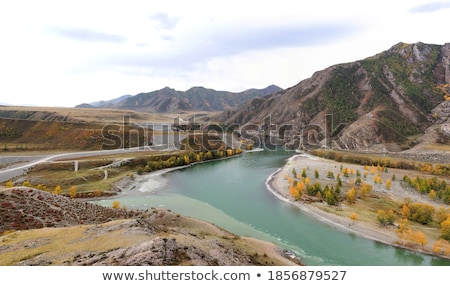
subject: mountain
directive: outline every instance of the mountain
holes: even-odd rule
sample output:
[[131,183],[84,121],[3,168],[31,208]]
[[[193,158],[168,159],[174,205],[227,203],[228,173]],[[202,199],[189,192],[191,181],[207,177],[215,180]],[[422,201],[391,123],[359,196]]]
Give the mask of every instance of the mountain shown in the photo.
[[83,103],[74,107],[78,108],[108,108],[112,107],[116,104],[130,97],[132,97],[132,95],[123,95],[125,96],[120,96],[120,97],[105,101],[100,101],[88,103]]
[[[291,134],[302,134],[306,127],[315,126],[324,131],[331,128],[330,120],[326,126],[326,114],[333,114],[333,126],[338,126],[341,122],[346,124],[339,134],[339,140],[332,140],[335,147],[344,149],[373,150],[379,147],[381,151],[406,149],[424,140],[423,136],[434,130],[435,137],[434,143],[448,143],[450,136],[449,126],[450,120],[450,44],[440,45],[425,44],[420,42],[412,44],[398,43],[388,50],[371,57],[351,63],[338,64],[317,72],[309,78],[286,90],[261,98],[256,98],[234,110],[225,111],[213,119],[229,125],[249,125],[259,126],[259,130],[283,126],[279,133],[292,128]],[[292,137],[270,139],[281,144],[292,139]],[[324,132],[318,132],[317,140],[324,144]],[[273,126],[268,126],[268,121]],[[262,134],[267,137],[267,133]]]
[[[237,93],[225,91],[218,91],[201,87],[193,87],[186,91],[178,91],[168,87],[159,90],[146,93],[141,93],[134,96],[129,96],[119,101],[113,102],[108,100],[108,104],[95,106],[93,107],[127,109],[144,112],[168,113],[183,111],[222,111],[239,106],[252,99],[266,96],[283,90],[275,85],[271,85],[263,89],[250,89]],[[80,105],[76,107],[90,107],[85,105]]]

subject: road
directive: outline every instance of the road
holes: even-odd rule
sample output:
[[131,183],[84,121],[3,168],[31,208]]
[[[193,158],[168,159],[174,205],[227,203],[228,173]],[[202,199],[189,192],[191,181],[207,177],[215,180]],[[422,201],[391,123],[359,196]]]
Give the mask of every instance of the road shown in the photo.
[[[153,146],[144,146],[125,149],[126,148],[110,150],[86,151],[78,152],[62,153],[38,156],[4,156],[0,158],[0,164],[7,164],[7,167],[0,169],[0,183],[13,179],[13,178],[24,174],[32,167],[38,164],[56,160],[68,160],[72,158],[78,158],[94,156],[121,154],[143,151],[170,151],[179,150],[181,146],[181,141],[187,137],[188,133],[181,133],[177,132],[167,135],[153,135]],[[239,141],[230,134],[222,134],[222,138],[226,142],[228,146],[232,146],[236,148],[240,146]],[[14,164],[10,165],[12,161]]]
[[89,151],[77,152],[63,153],[39,156],[5,156],[0,159],[0,164],[6,164],[9,162],[18,162],[14,164],[1,169],[0,170],[0,183],[5,182],[13,178],[24,174],[32,167],[38,164],[56,160],[68,160],[72,158],[78,158],[94,156],[109,155],[131,153],[141,151],[171,151],[180,149],[171,142],[163,145],[147,146],[122,149],[107,150]]

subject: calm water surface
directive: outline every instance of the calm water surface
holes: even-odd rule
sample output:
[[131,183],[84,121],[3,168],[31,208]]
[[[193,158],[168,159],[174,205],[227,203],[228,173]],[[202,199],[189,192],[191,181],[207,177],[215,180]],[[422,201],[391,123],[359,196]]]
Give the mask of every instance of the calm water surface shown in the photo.
[[[241,236],[250,236],[275,243],[294,252],[308,265],[370,265],[450,265],[450,261],[407,251],[355,236],[313,219],[296,208],[279,200],[267,190],[265,183],[267,177],[285,164],[287,159],[296,153],[283,151],[264,151],[260,152],[247,153],[241,157],[201,164],[160,175],[150,174],[138,190],[134,190],[117,200],[129,208],[145,209],[152,207],[161,207],[168,208],[178,213],[211,222]],[[103,205],[111,205],[112,199],[97,202]]]

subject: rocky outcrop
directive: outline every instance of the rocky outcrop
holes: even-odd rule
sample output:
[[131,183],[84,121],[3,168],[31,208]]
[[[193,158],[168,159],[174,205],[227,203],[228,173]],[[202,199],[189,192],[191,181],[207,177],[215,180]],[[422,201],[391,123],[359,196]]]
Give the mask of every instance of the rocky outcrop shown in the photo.
[[136,211],[104,207],[87,202],[55,195],[35,189],[19,187],[0,191],[0,265],[154,265],[228,265],[301,265],[298,259],[293,258],[273,244],[250,238],[240,237],[208,223],[180,215],[164,209],[155,209]]
[[13,230],[21,230],[34,229],[48,227],[64,227],[83,224],[104,223],[116,219],[122,219],[137,216],[136,212],[104,207],[83,201],[74,200],[63,196],[56,195],[36,189],[24,187],[16,187],[16,188],[0,191],[0,233]]

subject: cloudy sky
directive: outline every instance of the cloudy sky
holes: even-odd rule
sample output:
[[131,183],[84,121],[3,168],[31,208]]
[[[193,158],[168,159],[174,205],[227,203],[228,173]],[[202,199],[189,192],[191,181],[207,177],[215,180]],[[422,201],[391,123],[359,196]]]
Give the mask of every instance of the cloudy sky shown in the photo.
[[449,24],[450,14],[450,1],[403,0],[337,1],[333,0],[295,1],[280,0],[272,1],[169,1],[134,0],[124,1],[83,1],[16,0],[0,2],[0,102],[18,105],[65,106],[69,107],[80,103],[111,99],[122,95],[153,91],[167,86],[180,90],[186,90],[193,86],[202,86],[218,90],[240,91],[250,88],[264,88],[272,83],[286,89],[311,76],[316,71],[335,64],[363,59],[385,50],[399,42],[412,43],[420,41],[435,44],[450,42]]

